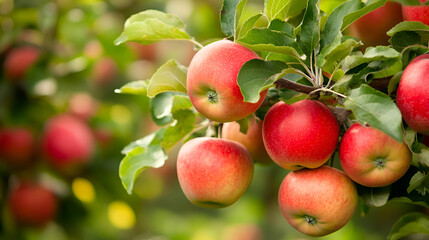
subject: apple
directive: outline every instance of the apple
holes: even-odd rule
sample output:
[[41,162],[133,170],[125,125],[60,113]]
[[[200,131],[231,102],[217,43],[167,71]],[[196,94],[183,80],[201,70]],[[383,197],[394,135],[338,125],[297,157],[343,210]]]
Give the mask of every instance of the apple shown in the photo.
[[427,94],[429,91],[429,58],[427,58],[429,54],[418,56],[419,60],[413,60],[405,69],[401,78],[397,91],[396,102],[398,107],[401,112],[403,118],[408,125],[410,127],[416,131],[425,135],[429,135],[429,95]]
[[40,55],[40,50],[33,46],[25,46],[13,49],[12,49],[5,59],[4,62],[4,72],[6,76],[10,79],[14,81],[18,81],[22,79],[25,75],[31,66],[36,62]]
[[402,13],[405,21],[418,21],[423,23],[427,25],[429,25],[429,6],[427,5],[411,6],[413,5],[403,5],[402,8]]
[[35,137],[33,133],[28,129],[24,127],[12,127],[0,129],[0,160],[11,166],[22,166],[26,165],[30,163],[34,156],[35,148]]
[[63,114],[52,117],[46,124],[41,141],[41,148],[46,158],[51,165],[66,172],[72,173],[86,164],[90,161],[94,148],[94,139],[91,131],[87,124],[78,118],[68,114]]
[[89,94],[84,92],[80,92],[73,95],[72,95],[69,101],[68,111],[72,114],[80,118],[85,121],[89,120],[89,119],[95,115],[98,109],[98,102]]
[[395,2],[391,2],[387,1],[385,5],[365,15],[350,25],[350,29],[351,35],[357,38],[363,42],[366,47],[370,46],[385,45],[389,45],[388,41],[390,37],[385,33],[397,24],[403,21],[402,14],[401,4]]
[[411,163],[412,155],[407,145],[403,142],[399,142],[385,133],[375,128],[368,126],[363,126],[358,123],[354,123],[345,133],[341,141],[339,151],[341,165],[346,174],[354,181],[362,185],[369,187],[381,187],[389,185],[401,178],[407,171]]
[[227,139],[238,142],[244,145],[247,149],[255,162],[263,164],[268,164],[273,162],[265,149],[262,137],[262,128],[263,122],[253,117],[249,124],[248,129],[246,134],[240,132],[240,125],[236,122],[229,122],[224,124],[222,128],[222,138]]
[[193,105],[199,113],[212,120],[219,122],[228,122],[238,120],[248,116],[257,110],[262,103],[267,93],[267,89],[260,94],[260,100],[256,103],[244,102],[240,89],[237,83],[237,76],[239,71],[243,64],[252,59],[259,58],[257,54],[250,50],[234,42],[227,40],[220,40],[203,47],[200,51],[195,54],[189,66],[187,76],[187,92]]
[[108,57],[103,57],[98,61],[94,64],[92,72],[91,77],[96,85],[98,86],[102,86],[111,84],[117,75],[118,73],[118,68],[115,62],[112,58]]
[[218,138],[201,137],[195,138],[185,143],[181,148],[178,154],[177,163],[177,174],[180,185],[186,197],[196,206],[210,208],[220,208],[228,206],[234,203],[245,193],[251,182],[253,175],[254,168],[251,156],[244,146],[236,142]]
[[322,166],[316,169],[304,169],[288,173],[282,182],[279,191],[278,199],[280,208],[285,218],[290,225],[302,233],[311,236],[317,237],[326,235],[335,232],[344,226],[352,217],[356,209],[358,200],[358,196],[355,184],[351,180],[343,171],[327,166]]
[[58,200],[55,194],[50,190],[40,185],[33,183],[26,182],[20,184],[17,188],[12,190],[9,197],[9,201],[11,213],[14,219],[20,224],[27,226],[37,227],[41,227],[46,224],[50,221],[53,220],[57,212],[58,204]]
[[289,105],[281,101],[272,106],[266,114],[263,124],[263,139],[265,147],[272,160],[280,166],[289,170],[297,170],[303,168],[316,168],[324,164],[331,156],[334,152],[336,148],[339,136],[339,126],[335,117],[331,111],[327,106],[320,102],[312,100],[303,100]]

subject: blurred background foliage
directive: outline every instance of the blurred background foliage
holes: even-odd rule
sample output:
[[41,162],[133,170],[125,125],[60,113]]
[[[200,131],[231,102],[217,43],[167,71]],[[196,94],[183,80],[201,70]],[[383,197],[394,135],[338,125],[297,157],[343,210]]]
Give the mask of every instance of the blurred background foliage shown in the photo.
[[[239,201],[232,206],[221,210],[208,210],[195,207],[186,200],[178,184],[175,169],[175,157],[178,147],[171,151],[169,159],[163,168],[146,170],[138,177],[133,195],[128,195],[122,186],[118,174],[119,163],[122,158],[121,149],[129,143],[154,131],[157,127],[150,119],[147,96],[119,95],[113,92],[129,81],[149,79],[157,68],[169,59],[174,58],[184,65],[188,65],[195,52],[191,43],[170,41],[143,46],[136,44],[114,46],[113,41],[122,31],[125,20],[132,14],[148,9],[155,9],[178,15],[187,24],[188,32],[200,42],[223,37],[220,29],[219,16],[220,0],[56,0],[0,0],[0,128],[23,127],[30,129],[36,136],[36,150],[31,163],[24,166],[9,166],[7,162],[0,160],[0,239],[20,239],[85,240],[108,239],[195,240],[230,239],[247,240],[270,239],[308,239],[294,230],[287,224],[277,206],[277,190],[286,172],[277,166],[256,166],[254,178],[249,190]],[[48,164],[40,149],[40,138],[47,121],[53,116],[65,113],[75,115],[89,126],[95,139],[95,152],[86,166],[77,173],[65,174]],[[24,179],[41,184],[55,193],[59,200],[59,206],[54,219],[42,226],[23,226],[14,219],[10,210],[9,196],[12,188]],[[390,203],[380,208],[367,210],[359,209],[351,222],[339,231],[321,239],[384,239],[388,234],[392,225],[405,212],[418,209],[410,205]],[[18,81],[6,76],[4,65],[6,58],[13,50],[23,46],[30,46],[38,49],[39,54],[37,59]],[[263,1],[248,1],[245,14],[253,14],[262,10]],[[322,1],[322,9],[328,12],[341,1],[335,0]]]

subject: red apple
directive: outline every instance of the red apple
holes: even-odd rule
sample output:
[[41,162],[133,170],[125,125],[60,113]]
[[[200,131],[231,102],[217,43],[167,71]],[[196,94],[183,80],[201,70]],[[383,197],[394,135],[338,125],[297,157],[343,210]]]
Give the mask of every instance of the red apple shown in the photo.
[[350,25],[351,35],[357,38],[363,42],[366,47],[370,46],[385,45],[389,45],[388,41],[390,37],[385,33],[397,24],[403,21],[401,5],[395,2],[391,2],[387,1],[385,5],[365,15]]
[[92,133],[87,124],[78,118],[71,115],[63,114],[51,118],[46,124],[42,138],[42,149],[44,154],[51,165],[67,172],[72,172],[88,163],[91,159],[94,147],[94,141]]
[[411,163],[412,155],[406,144],[397,141],[385,133],[373,127],[363,126],[358,123],[354,123],[345,133],[341,141],[339,150],[341,166],[345,172],[351,179],[360,184],[369,187],[381,187],[389,185],[401,178],[407,171]]
[[280,186],[278,198],[280,208],[284,216],[290,225],[302,233],[311,236],[323,236],[336,231],[343,227],[352,217],[357,206],[358,196],[355,184],[351,181],[349,177],[340,170],[326,166],[315,169],[304,169],[297,171],[291,172],[285,177]]
[[263,164],[267,164],[272,163],[271,159],[267,152],[266,152],[262,137],[262,126],[263,124],[261,120],[257,120],[254,118],[250,121],[248,129],[246,134],[240,132],[240,125],[236,122],[229,122],[224,124],[222,128],[222,138],[227,139],[238,142],[244,145],[247,149],[255,162]]
[[262,92],[260,100],[256,103],[244,102],[240,89],[237,83],[237,76],[240,69],[245,62],[259,57],[256,53],[234,42],[227,40],[221,40],[210,44],[201,49],[193,58],[189,66],[187,77],[187,91],[191,101],[197,111],[209,119],[220,122],[228,122],[238,120],[248,116],[257,110],[266,96],[267,90]]
[[303,100],[290,105],[281,101],[272,106],[267,113],[263,125],[263,140],[268,153],[275,163],[284,168],[290,170],[297,170],[304,167],[309,168],[316,168],[324,164],[331,156],[335,151],[339,136],[339,126],[335,117],[329,108],[321,102],[310,100]]
[[409,21],[419,21],[427,25],[429,25],[429,6],[427,5],[413,6],[406,5],[403,5],[402,7],[402,11],[404,19],[404,20]]
[[31,46],[24,46],[12,50],[7,56],[4,62],[4,70],[5,74],[8,78],[12,80],[17,81],[21,80],[25,75],[29,68],[36,62],[40,55],[40,51],[38,48]]
[[22,127],[15,127],[9,128],[0,129],[0,159],[6,163],[13,166],[22,166],[28,164],[33,159],[35,147],[35,138],[33,133],[29,129]]
[[234,203],[245,193],[251,182],[254,168],[251,156],[244,146],[236,142],[224,139],[214,138],[202,137],[190,140],[183,145],[179,152],[177,160],[177,172],[180,185],[185,195],[191,202],[197,206],[209,208],[219,208],[228,206]]
[[57,211],[58,200],[54,193],[50,190],[42,186],[32,183],[22,183],[19,187],[15,189],[10,193],[9,200],[10,207],[13,218],[20,224],[27,226],[40,227],[46,224],[50,221],[54,219]]
[[422,134],[429,135],[429,94],[428,96],[429,88],[429,58],[425,58],[429,55],[418,56],[420,59],[412,61],[405,69],[400,81],[397,91],[397,97],[396,102],[398,107],[401,112],[403,118],[409,127]]

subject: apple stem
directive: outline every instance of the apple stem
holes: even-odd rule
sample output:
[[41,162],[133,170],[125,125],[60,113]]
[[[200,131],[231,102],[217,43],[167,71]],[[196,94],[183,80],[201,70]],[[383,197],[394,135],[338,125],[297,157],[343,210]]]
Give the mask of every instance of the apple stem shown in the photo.
[[219,123],[218,127],[218,131],[217,135],[219,135],[216,137],[221,138],[222,138],[222,131],[223,123]]
[[292,90],[303,93],[309,94],[313,92],[318,89],[315,87],[309,86],[294,82],[284,78],[281,78],[274,82],[274,84],[278,89],[280,88],[284,88]]

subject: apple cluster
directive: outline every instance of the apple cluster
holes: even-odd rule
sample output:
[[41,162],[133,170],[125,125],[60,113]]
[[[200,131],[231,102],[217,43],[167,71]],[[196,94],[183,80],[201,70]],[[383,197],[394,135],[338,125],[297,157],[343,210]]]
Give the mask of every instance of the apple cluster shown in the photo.
[[[268,90],[261,91],[259,101],[255,103],[244,102],[237,81],[238,72],[244,63],[252,59],[259,58],[257,54],[237,43],[226,40],[221,40],[203,47],[192,60],[188,69],[187,84],[187,91],[193,105],[197,111],[210,120],[223,123],[223,127],[219,138],[205,137],[194,138],[185,143],[180,150],[177,161],[177,172],[180,185],[186,197],[194,204],[201,207],[214,208],[226,207],[234,203],[245,193],[251,182],[254,170],[253,163],[268,164],[272,162],[289,171],[280,186],[278,196],[279,207],[288,223],[300,232],[310,236],[323,236],[339,230],[350,220],[356,210],[358,199],[357,184],[369,187],[381,187],[390,185],[402,177],[410,167],[412,154],[405,142],[399,142],[385,133],[368,125],[355,123],[340,137],[340,126],[330,107],[319,101],[307,99],[299,101],[289,105],[282,101],[276,103],[270,107],[263,120],[252,117],[246,134],[240,132],[240,125],[236,121],[253,114],[263,102]],[[429,55],[424,55],[413,61],[405,71],[398,89],[398,106],[402,113],[407,124],[420,133],[429,134],[429,100],[428,95]],[[327,164],[338,149],[342,171]],[[426,69],[419,72],[415,69]]]

